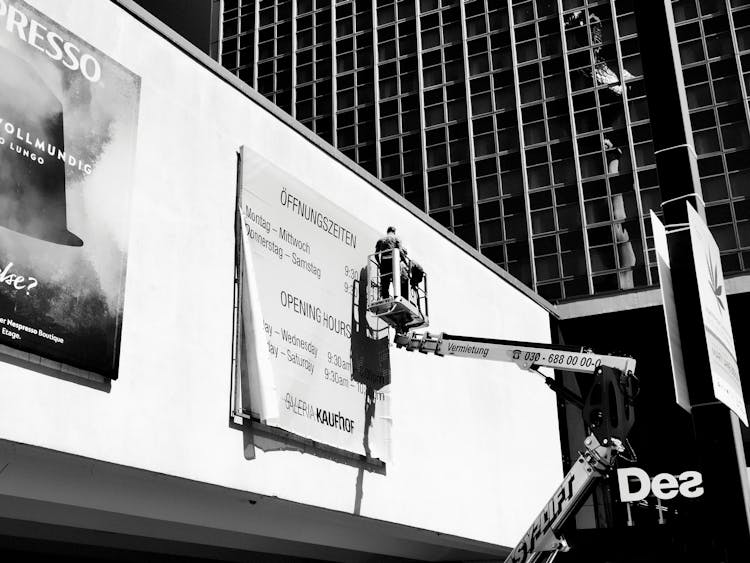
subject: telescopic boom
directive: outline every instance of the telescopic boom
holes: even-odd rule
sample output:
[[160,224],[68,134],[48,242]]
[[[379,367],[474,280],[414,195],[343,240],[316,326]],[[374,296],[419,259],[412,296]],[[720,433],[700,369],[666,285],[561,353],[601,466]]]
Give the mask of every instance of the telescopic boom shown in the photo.
[[563,526],[575,515],[582,503],[597,481],[608,474],[615,466],[618,458],[625,450],[624,444],[634,421],[632,401],[637,391],[634,373],[636,361],[629,357],[595,354],[585,348],[451,335],[446,333],[396,332],[395,343],[398,348],[443,356],[455,356],[514,363],[522,369],[532,371],[545,367],[593,375],[592,388],[584,399],[557,385],[551,378],[545,378],[546,383],[561,396],[581,406],[590,434],[584,441],[584,449],[544,508],[506,559],[505,563],[535,563],[543,560],[552,561],[558,553],[570,549],[561,532]]

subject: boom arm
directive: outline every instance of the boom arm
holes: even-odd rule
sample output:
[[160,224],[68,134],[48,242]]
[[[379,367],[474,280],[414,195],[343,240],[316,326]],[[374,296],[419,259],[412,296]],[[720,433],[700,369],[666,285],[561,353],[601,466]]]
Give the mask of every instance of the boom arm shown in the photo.
[[[543,366],[593,375],[594,383],[585,400],[572,399],[582,406],[583,416],[592,433],[584,440],[585,450],[579,456],[552,497],[504,563],[533,563],[546,556],[550,562],[559,551],[566,551],[570,548],[560,534],[562,527],[577,511],[581,503],[598,479],[606,475],[614,466],[618,457],[624,450],[623,443],[633,423],[632,402],[635,359],[627,357],[595,354],[583,348],[513,341],[457,336],[444,333],[435,334],[410,332],[396,334],[395,343],[398,348],[443,356],[456,356],[514,363],[524,370],[534,371]],[[550,384],[554,390],[570,400],[570,392]]]
[[559,531],[567,520],[576,513],[578,508],[597,480],[605,475],[615,464],[618,456],[624,449],[620,441],[615,439],[610,440],[606,439],[600,444],[592,434],[585,441],[585,451],[580,454],[561,484],[511,553],[506,558],[505,563],[532,563],[538,561],[543,557],[549,557],[548,562],[560,551],[569,551],[569,546]]
[[424,353],[433,353],[439,356],[457,356],[497,361],[511,362],[526,370],[534,370],[540,367],[546,367],[591,374],[600,366],[607,366],[618,370],[624,374],[634,373],[636,361],[632,358],[617,356],[595,354],[583,348],[557,345],[459,336],[442,333],[437,334],[409,332],[395,335],[395,346],[411,351],[415,350]]

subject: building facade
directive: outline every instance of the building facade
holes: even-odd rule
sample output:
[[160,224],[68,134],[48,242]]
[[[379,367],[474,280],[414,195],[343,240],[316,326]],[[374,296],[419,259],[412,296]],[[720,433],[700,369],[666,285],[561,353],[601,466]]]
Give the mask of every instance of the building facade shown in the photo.
[[[232,72],[500,266],[550,300],[565,300],[651,286],[658,283],[648,211],[659,212],[660,200],[632,0],[537,0],[497,2],[486,0],[345,0],[224,0],[219,60]],[[746,72],[750,50],[750,2],[743,0],[681,0],[673,3],[709,226],[721,249],[725,276],[741,274],[750,270],[750,175],[747,147],[749,138]]]
[[[14,223],[0,230],[4,283],[0,287],[0,555],[52,551],[96,558],[172,560],[179,556],[268,561],[307,557],[331,560],[502,560],[546,503],[578,447],[579,408],[564,410],[538,379],[508,364],[408,354],[389,345],[390,334],[369,326],[351,281],[367,285],[361,269],[386,223],[395,224],[430,277],[431,327],[501,340],[581,343],[603,352],[621,349],[636,356],[643,382],[634,445],[650,474],[699,468],[686,414],[673,404],[661,311],[654,308],[571,319],[486,258],[490,258],[542,293],[557,286],[560,299],[647,287],[656,280],[649,263],[646,211],[660,202],[648,137],[641,80],[630,15],[622,2],[587,6],[535,2],[496,8],[489,1],[440,6],[426,2],[390,6],[294,2],[247,7],[211,0],[211,9],[236,10],[234,38],[237,68],[271,103],[127,0],[93,3],[53,0],[3,0],[0,5],[2,49],[18,54],[6,68],[11,78],[31,69],[49,74],[67,113],[65,142],[70,155],[92,156],[91,176],[69,176],[64,227],[86,239],[83,247],[30,237]],[[242,353],[277,350],[284,341],[285,369],[326,390],[314,417],[301,392],[278,403],[290,414],[343,433],[319,412],[366,417],[382,412],[372,384],[335,375],[372,361],[394,382],[387,457],[372,457],[376,433],[362,430],[362,442],[348,449],[254,419],[237,397],[254,384]],[[698,554],[708,512],[699,505],[670,505],[664,532],[661,503],[632,507],[635,526],[624,522],[625,505],[613,506],[610,481],[579,514],[570,561],[666,561]],[[732,111],[746,111],[744,101],[718,101],[717,75],[727,57],[702,63],[712,81],[688,84],[694,115],[714,112],[718,152],[695,130],[704,184],[721,174],[704,163],[720,158],[727,192],[709,208],[729,204],[736,249],[723,249],[742,263],[739,216],[742,145],[727,151]],[[88,328],[104,309],[49,298],[86,295],[86,288],[122,299],[115,342],[117,377],[87,370],[44,351],[101,333]],[[236,236],[238,186],[273,187],[274,215],[243,211],[258,251],[285,270],[242,309]],[[288,255],[303,249],[280,232],[314,233],[311,262],[330,266],[342,253],[338,238],[295,211],[300,195],[360,234],[360,259],[318,275]],[[16,84],[21,96],[2,96],[4,119],[12,101],[22,106],[3,126],[2,143],[23,140],[20,126],[45,115],[33,84]],[[698,29],[704,56],[716,46],[701,34],[720,14],[678,12],[681,29]],[[34,42],[47,40],[78,48],[81,64],[73,69]],[[313,351],[305,332],[322,328],[344,351],[343,357]],[[331,330],[329,307],[306,316],[320,294],[324,304],[345,305],[349,330]],[[309,132],[311,128],[389,182],[387,186]],[[127,283],[112,284],[112,255],[127,261]],[[78,292],[52,286],[61,273],[88,284]],[[589,528],[614,520],[618,534],[585,537]],[[46,273],[36,293],[14,272]],[[731,296],[735,320],[747,308],[750,292]],[[43,324],[54,314],[64,316],[62,339]],[[23,325],[23,313],[48,301],[55,305]],[[452,229],[458,238],[396,195],[396,191]],[[0,188],[29,194],[31,182],[5,182]],[[738,346],[741,371],[748,373],[748,346]],[[279,302],[284,313],[273,332],[270,313]],[[353,398],[331,400],[351,380]],[[255,339],[241,353],[239,327]],[[91,338],[87,355],[109,344]],[[269,280],[269,267],[245,269]],[[748,332],[741,323],[735,341],[747,342]],[[126,71],[129,88],[112,78]],[[609,553],[621,544],[634,553]],[[255,324],[240,324],[250,311]],[[280,38],[292,38],[287,52]]]
[[[660,215],[661,192],[656,168],[633,0],[489,1],[296,1],[211,0],[222,34],[209,51],[231,72],[454,233],[556,305],[558,338],[563,342],[635,356],[642,385],[631,441],[638,455],[634,464],[653,475],[666,471],[678,475],[702,466],[691,417],[677,405],[649,219],[651,209]],[[750,369],[744,313],[750,305],[748,177],[748,117],[746,73],[750,40],[750,3],[746,0],[690,0],[672,2],[708,224],[721,250],[739,370],[747,391]],[[640,503],[620,503],[615,482],[600,486],[581,509],[569,537],[575,547],[566,561],[600,561],[604,552],[617,562],[665,561],[675,558],[713,560],[717,552],[705,532],[707,506],[698,502],[664,502],[653,496]],[[560,408],[563,466],[566,470],[577,456],[586,433],[578,407]],[[562,373],[562,385],[583,397],[591,383]],[[743,427],[745,457],[750,453],[750,432]]]
[[[369,312],[367,274],[384,219],[393,222],[430,277],[430,315],[435,325],[499,340],[551,343],[551,305],[401,198],[130,1],[85,3],[72,0],[1,0],[0,47],[6,88],[0,94],[0,200],[0,482],[0,560],[32,559],[31,553],[54,553],[66,560],[174,560],[293,561],[308,558],[337,561],[452,560],[503,559],[563,479],[556,400],[512,363],[485,362],[482,358],[431,358],[390,347],[388,328]],[[472,293],[456,300],[453,287],[470,285]],[[273,406],[252,416],[256,397]],[[258,195],[237,200],[251,185]]]

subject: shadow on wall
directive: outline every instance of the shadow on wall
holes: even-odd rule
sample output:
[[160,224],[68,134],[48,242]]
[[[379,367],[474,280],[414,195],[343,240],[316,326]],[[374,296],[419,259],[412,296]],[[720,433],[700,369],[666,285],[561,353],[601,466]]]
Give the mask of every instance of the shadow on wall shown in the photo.
[[[367,311],[368,272],[366,267],[360,270],[359,280],[354,281],[352,295],[352,326],[351,345],[352,379],[364,392],[364,420],[363,445],[366,459],[370,460],[371,452],[369,442],[369,434],[381,389],[390,384],[391,376],[389,349],[389,334],[388,325]],[[355,497],[354,514],[360,514],[363,492],[363,484],[365,467],[361,466],[358,471],[355,488]]]

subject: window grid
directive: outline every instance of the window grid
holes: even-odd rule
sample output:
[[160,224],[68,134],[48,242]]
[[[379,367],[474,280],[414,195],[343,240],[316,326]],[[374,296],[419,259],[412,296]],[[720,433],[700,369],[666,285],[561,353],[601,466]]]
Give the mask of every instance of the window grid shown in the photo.
[[617,33],[619,37],[618,46],[621,53],[622,66],[636,76],[628,82],[626,119],[629,125],[627,130],[631,147],[631,161],[636,162],[634,180],[637,198],[640,203],[642,241],[648,267],[647,272],[647,284],[658,283],[658,270],[655,257],[653,236],[651,231],[650,210],[661,217],[661,196],[657,179],[655,163],[646,158],[653,150],[645,88],[642,77],[642,69],[634,15],[631,5],[628,10],[617,14]]
[[[636,84],[642,81],[642,66],[636,36],[635,14],[633,5],[625,2],[613,4],[613,16],[617,24],[613,26],[614,38],[614,43],[618,65],[618,73],[621,77],[625,75],[626,64],[629,72]],[[640,253],[634,254],[636,273],[641,276],[645,275],[645,285],[651,286],[654,282],[649,257],[646,224],[650,222],[649,210],[644,209],[637,164],[635,172],[632,177],[638,220],[638,235],[640,239]],[[625,127],[628,154],[631,163],[636,162],[632,124],[629,108],[631,96],[630,89],[634,81],[627,81],[623,93]],[[634,285],[641,283],[639,279],[633,278]],[[623,45],[623,37],[630,38]]]
[[[553,162],[552,183],[564,185],[554,188],[554,198],[557,215],[559,232],[557,237],[561,255],[561,282],[551,283],[544,287],[542,293],[553,299],[556,294],[568,298],[592,293],[590,252],[587,233],[583,226],[584,222],[583,199],[580,188],[581,171],[578,145],[574,140],[577,136],[571,93],[572,89],[567,55],[569,48],[567,44],[562,2],[557,0],[557,9],[558,15],[556,23],[561,45],[561,64],[563,74],[562,89],[563,100],[554,103],[560,107],[556,111],[550,103],[546,109],[547,115],[553,117],[562,112],[566,114],[567,124],[562,121],[556,129],[562,130],[566,125],[568,129],[567,136],[554,133],[551,127],[548,132],[550,138],[556,137],[565,142],[553,148],[551,154]],[[557,95],[556,89],[546,76],[550,73],[544,70],[546,96]],[[544,240],[539,243],[543,246]]]
[[[615,26],[620,22],[613,18],[610,3],[587,6],[579,16],[575,11],[564,14],[568,62],[570,67],[577,142],[581,174],[584,211],[594,293],[601,293],[648,285],[649,274],[644,258],[647,254],[643,246],[644,228],[636,175],[639,168],[653,164],[653,150],[649,132],[640,131],[641,139],[632,134],[627,113],[628,87],[637,95],[640,80],[621,65],[616,43]],[[632,152],[629,145],[637,140]]]
[[[660,209],[660,196],[632,0],[311,0],[225,0],[222,4],[223,25],[219,57],[225,66],[331,143],[506,270],[552,300],[647,286],[657,281],[648,211]],[[673,4],[709,227],[719,243],[726,274],[750,270],[750,173],[746,149],[750,143],[750,0],[676,0]],[[612,98],[609,79],[629,74],[626,90]],[[584,15],[584,24],[571,29],[565,22],[579,9]],[[615,160],[607,141],[623,151]],[[592,30],[591,13],[598,18],[599,31]]]
[[[503,214],[511,213],[502,219],[505,235],[512,235],[516,242],[506,245],[505,249],[509,272],[531,287],[536,289],[536,275],[531,257],[531,219],[529,213],[528,188],[523,138],[521,134],[521,112],[518,102],[519,96],[516,53],[512,4],[508,1],[493,14],[491,4],[488,21],[491,32],[500,32],[490,38],[490,42],[497,36],[503,44],[507,37],[509,57],[497,57],[497,51],[492,52],[492,66],[509,65],[510,73],[505,72],[505,78],[511,78],[510,88],[503,84],[500,92],[494,90],[488,109],[493,110],[502,108],[510,110],[495,116],[499,130],[505,129],[502,141],[511,143],[513,152],[500,156],[499,161],[503,193],[515,192],[519,187],[518,196],[502,199]],[[472,99],[472,111],[475,116],[481,112],[481,98]],[[514,140],[510,137],[509,133],[513,133]],[[501,139],[498,133],[498,146]],[[495,82],[492,86],[500,86]]]
[[293,30],[292,5],[292,0],[259,0],[259,23],[257,44],[258,54],[258,71],[257,87],[259,92],[288,113],[292,113],[293,64],[292,51],[292,34]]
[[[746,193],[738,180],[746,178],[750,172],[745,164],[750,155],[747,149],[748,129],[746,109],[747,100],[740,87],[737,62],[735,58],[729,20],[725,2],[697,3],[681,2],[677,27],[677,33],[683,65],[683,69],[703,195],[706,203],[706,221],[722,253],[722,269],[728,274],[743,271],[747,254],[743,252],[748,244],[744,223],[749,211]],[[743,21],[742,10],[732,15]]]
[[375,74],[373,66],[373,47],[374,37],[372,25],[372,0],[349,0],[336,4],[336,146],[345,154],[373,174],[377,174],[375,147],[376,137],[376,121],[374,92],[375,84]]
[[441,6],[437,1],[421,0],[420,7],[422,77],[424,86],[426,161],[429,213],[439,222],[451,230],[471,246],[476,246],[474,205],[472,195],[470,163],[468,121],[465,98],[466,94],[463,46],[461,27],[461,11],[455,2],[443,2]]
[[[734,52],[739,53],[736,58],[737,68],[741,78],[740,85],[744,102],[743,107],[746,119],[746,125],[750,130],[750,103],[748,79],[750,73],[745,72],[744,68],[750,68],[750,0],[733,0],[729,3],[731,8],[728,12]],[[748,178],[746,173],[744,182],[734,182],[730,173],[730,188],[733,199],[732,203],[734,210],[739,247],[741,251],[740,258],[740,266],[743,271],[750,268],[750,207],[750,189],[746,188]],[[732,146],[736,146],[740,143],[749,144],[747,138],[740,141],[732,140]],[[740,45],[740,35],[743,39]]]
[[317,0],[295,0],[297,13],[295,22],[296,33],[295,104],[295,116],[303,124],[330,143],[334,145],[334,91],[332,31],[331,21],[332,15],[331,4]]
[[223,66],[239,77],[243,81],[252,84],[254,80],[254,63],[256,14],[255,3],[251,0],[226,0],[223,5],[222,19],[223,23],[223,35],[221,45],[220,60]]
[[468,32],[466,24],[466,10],[464,2],[459,2],[460,11],[461,33],[461,39],[463,47],[464,89],[464,102],[466,106],[466,112],[469,117],[467,120],[468,136],[469,164],[471,196],[474,233],[473,234],[474,247],[478,249],[481,242],[478,221],[478,206],[477,181],[475,168],[470,164],[476,161],[476,155],[475,146],[473,140],[475,136],[471,109],[470,104],[470,95],[471,93],[469,80],[470,76],[468,52]]
[[[417,69],[419,112],[420,127],[419,128],[421,145],[422,179],[422,209],[429,213],[428,179],[426,166],[424,164],[427,158],[425,125],[426,123],[426,113],[424,99],[424,86],[422,57],[417,55]],[[416,13],[415,20],[417,47],[417,53],[421,54],[423,50],[421,21],[419,16],[420,12],[420,4],[421,0],[414,0],[415,10]]]
[[515,32],[519,64],[517,74],[518,78],[521,119],[523,126],[524,159],[528,188],[529,211],[537,289],[540,294],[552,300],[589,293],[587,270],[588,257],[581,227],[581,207],[576,186],[578,174],[575,145],[572,141],[572,128],[567,93],[565,61],[562,56],[559,10],[557,2],[516,2],[514,8]]
[[380,137],[379,145],[381,177],[392,189],[420,208],[425,208],[423,181],[423,164],[420,107],[419,55],[414,1],[377,0],[377,35],[378,101]]
[[469,107],[472,119],[474,161],[473,172],[476,178],[480,245],[482,252],[499,265],[527,283],[531,281],[526,207],[523,195],[519,132],[512,57],[510,53],[511,39],[507,7],[483,0],[478,0],[465,5],[469,86]]

